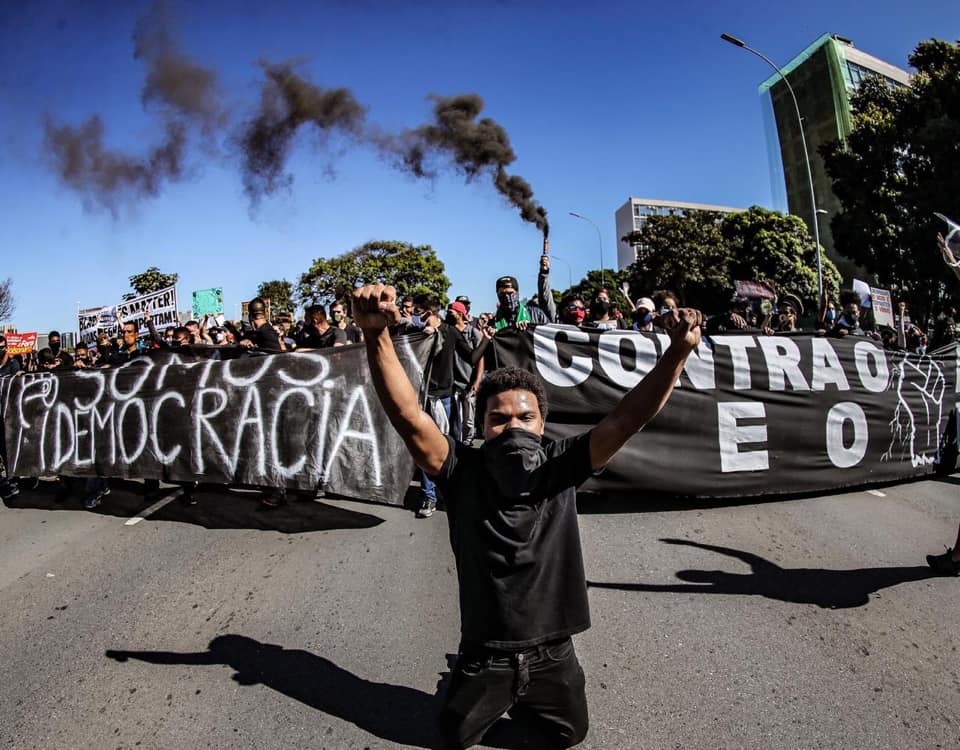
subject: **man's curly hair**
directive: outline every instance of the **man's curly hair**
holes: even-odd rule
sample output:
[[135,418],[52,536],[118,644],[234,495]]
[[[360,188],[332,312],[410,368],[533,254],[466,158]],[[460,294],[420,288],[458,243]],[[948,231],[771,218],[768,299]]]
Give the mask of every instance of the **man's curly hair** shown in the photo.
[[503,367],[495,370],[488,374],[479,387],[476,399],[476,421],[479,426],[484,423],[487,400],[492,396],[510,390],[525,390],[534,394],[537,400],[542,419],[546,421],[548,410],[548,405],[546,391],[540,378],[527,370],[515,367]]

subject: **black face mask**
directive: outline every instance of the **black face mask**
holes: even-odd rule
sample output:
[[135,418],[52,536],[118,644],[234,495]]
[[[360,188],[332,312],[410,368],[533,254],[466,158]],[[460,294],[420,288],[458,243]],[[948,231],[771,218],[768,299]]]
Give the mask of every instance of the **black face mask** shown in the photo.
[[518,311],[519,307],[519,296],[517,292],[506,292],[498,295],[498,299],[500,306],[506,317],[510,317]]
[[54,355],[58,354],[61,348],[60,341],[56,342],[50,342],[49,347]]
[[541,437],[537,434],[521,428],[509,428],[493,439],[485,442],[482,447],[486,469],[502,496],[513,500],[526,499],[538,494],[538,487],[542,478],[541,473],[536,470],[547,462],[546,455],[541,446]]
[[610,305],[608,301],[598,299],[591,303],[591,313],[598,318],[608,314],[610,309]]

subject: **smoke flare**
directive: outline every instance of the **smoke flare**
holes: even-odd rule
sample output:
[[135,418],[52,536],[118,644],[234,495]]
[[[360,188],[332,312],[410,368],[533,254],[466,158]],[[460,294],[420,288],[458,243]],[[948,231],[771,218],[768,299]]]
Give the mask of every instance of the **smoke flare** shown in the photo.
[[476,94],[464,94],[450,97],[432,95],[434,122],[405,132],[398,137],[382,138],[381,145],[388,153],[392,153],[398,166],[417,177],[434,177],[437,169],[430,164],[431,157],[438,154],[448,155],[469,181],[484,172],[490,173],[495,187],[514,206],[518,209],[523,220],[533,223],[547,236],[549,232],[546,210],[533,198],[533,191],[529,183],[521,177],[508,174],[505,167],[517,159],[504,128],[491,118],[477,119],[484,106],[483,98]]
[[121,198],[152,196],[158,193],[164,180],[175,180],[183,175],[183,157],[187,139],[184,127],[175,121],[169,121],[166,125],[165,137],[160,144],[152,148],[146,157],[139,158],[119,151],[106,148],[103,143],[104,125],[99,116],[94,115],[79,127],[69,125],[57,126],[48,116],[45,123],[45,144],[53,158],[59,175],[66,184],[83,195],[88,208],[98,205],[115,213]]
[[292,176],[284,172],[292,141],[301,126],[310,124],[314,126],[322,142],[335,130],[358,139],[362,137],[365,110],[347,88],[324,89],[295,74],[290,65],[261,62],[267,78],[262,90],[259,111],[240,136],[240,143],[243,154],[243,178],[245,190],[254,204],[262,197],[292,183]]
[[165,3],[158,2],[139,20],[133,35],[135,59],[141,60],[145,63],[147,70],[142,96],[143,103],[156,102],[169,110],[171,114],[181,116],[196,122],[205,133],[210,133],[224,124],[225,118],[219,102],[217,72],[195,63],[178,49],[173,37]]

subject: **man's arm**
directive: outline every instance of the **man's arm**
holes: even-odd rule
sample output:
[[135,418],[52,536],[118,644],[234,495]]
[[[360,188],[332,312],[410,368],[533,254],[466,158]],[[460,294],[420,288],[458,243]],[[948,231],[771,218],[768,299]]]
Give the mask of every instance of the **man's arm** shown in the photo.
[[387,326],[397,322],[400,316],[395,303],[396,293],[393,286],[378,285],[366,286],[353,292],[355,321],[363,331],[371,374],[379,399],[390,421],[401,437],[417,465],[429,475],[435,475],[439,473],[449,453],[449,442],[427,413],[421,409],[416,393],[396,354]]
[[556,305],[554,301],[549,279],[550,265],[550,258],[548,254],[544,253],[541,257],[538,278],[538,298],[542,307],[550,323],[558,321]]
[[660,412],[670,396],[690,353],[700,342],[700,325],[703,321],[703,316],[698,310],[682,309],[669,315],[663,316],[655,322],[669,333],[671,344],[651,371],[638,383],[590,433],[590,452],[591,466],[595,471],[603,468],[632,435],[641,429]]
[[951,268],[955,275],[960,279],[960,263],[955,257],[942,234],[938,234],[938,245],[941,252],[941,255],[946,265]]

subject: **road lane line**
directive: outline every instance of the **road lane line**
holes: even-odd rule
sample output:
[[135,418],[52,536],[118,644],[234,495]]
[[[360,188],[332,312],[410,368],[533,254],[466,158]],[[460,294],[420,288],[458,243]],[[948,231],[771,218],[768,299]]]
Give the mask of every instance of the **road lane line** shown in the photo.
[[129,526],[135,525],[182,494],[182,488],[177,488],[147,508],[139,514],[126,521],[124,525]]

